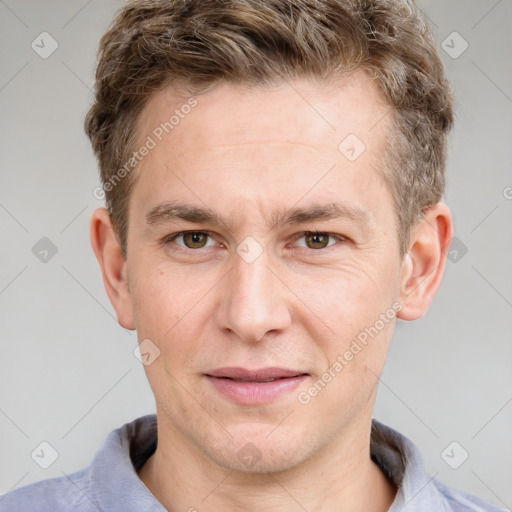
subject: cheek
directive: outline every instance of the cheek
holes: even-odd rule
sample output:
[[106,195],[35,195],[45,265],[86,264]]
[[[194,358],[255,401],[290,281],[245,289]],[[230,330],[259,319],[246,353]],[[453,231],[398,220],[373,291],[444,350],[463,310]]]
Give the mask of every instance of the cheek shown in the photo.
[[180,317],[179,305],[177,304],[175,287],[167,286],[167,279],[159,272],[151,271],[143,275],[138,276],[135,284],[131,289],[136,328],[140,338],[152,338],[161,339],[165,334]]
[[139,340],[150,339],[158,348],[163,357],[159,358],[157,364],[146,367],[147,377],[155,379],[164,372],[162,365],[173,375],[184,371],[199,350],[198,346],[203,336],[204,327],[212,316],[208,294],[217,280],[208,277],[208,273],[202,272],[201,274],[180,272],[180,269],[170,268],[168,262],[159,258],[154,258],[150,261],[139,262],[137,274],[133,276],[133,284],[131,288],[134,317]]
[[353,283],[348,277],[344,282],[325,289],[323,294],[318,293],[318,316],[329,325],[329,332],[325,329],[310,331],[318,347],[324,355],[322,365],[302,399],[309,400],[326,413],[333,425],[337,425],[371,403],[375,388],[385,363],[396,320],[396,313],[389,293],[381,293],[372,286],[366,286],[361,278]]
[[137,331],[139,332],[139,337],[150,333],[161,341],[170,334],[189,315],[197,314],[198,309],[196,306],[209,288],[209,282],[202,276],[198,276],[183,272],[178,268],[170,268],[169,263],[164,258],[152,257],[146,257],[134,262],[132,267],[137,270],[131,277],[132,284],[130,287]]
[[318,269],[314,275],[302,276],[297,275],[294,283],[293,288],[309,310],[317,315],[319,319],[335,333],[340,334],[344,332],[353,334],[355,330],[360,330],[372,324],[378,319],[379,315],[391,307],[398,293],[398,267],[389,262],[366,257],[362,258],[327,268]]
[[300,321],[306,325],[317,346],[324,354],[321,371],[330,371],[336,376],[325,374],[325,379],[333,383],[325,394],[323,399],[336,404],[350,396],[367,397],[381,372],[385,362],[395,323],[395,297],[394,293],[396,277],[394,268],[390,261],[388,264],[348,264],[325,273],[321,279],[304,279],[298,295],[304,298],[304,302],[307,307],[302,308],[304,316]]

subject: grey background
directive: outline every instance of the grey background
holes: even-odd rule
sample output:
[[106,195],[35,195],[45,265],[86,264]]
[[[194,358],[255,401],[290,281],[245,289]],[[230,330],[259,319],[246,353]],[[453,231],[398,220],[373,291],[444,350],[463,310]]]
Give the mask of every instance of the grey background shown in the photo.
[[[2,71],[0,80],[1,158],[0,218],[1,234],[0,298],[1,318],[0,393],[0,493],[40,479],[68,474],[87,465],[107,433],[124,423],[154,410],[154,402],[141,365],[133,354],[137,336],[119,327],[107,298],[88,239],[90,213],[102,204],[91,193],[99,185],[95,160],[81,126],[90,101],[96,47],[121,1],[28,1],[0,0],[0,40]],[[421,321],[398,323],[390,356],[382,378],[375,416],[410,437],[422,450],[429,472],[448,484],[479,495],[507,508],[512,508],[512,328],[511,227],[512,196],[511,149],[512,133],[511,0],[424,1],[420,4],[432,22],[449,77],[457,88],[457,123],[452,137],[446,200],[454,213],[457,255],[452,254],[441,289],[430,311]],[[30,454],[45,440],[58,451],[58,459],[46,470],[35,463]],[[30,47],[44,30],[58,42],[58,49],[45,60]],[[31,250],[42,237],[48,237],[59,251],[42,263]],[[448,448],[450,464],[457,464],[466,450],[470,457],[455,470],[440,455],[453,440],[460,444]],[[458,58],[452,58],[465,47],[456,30],[469,46]]]

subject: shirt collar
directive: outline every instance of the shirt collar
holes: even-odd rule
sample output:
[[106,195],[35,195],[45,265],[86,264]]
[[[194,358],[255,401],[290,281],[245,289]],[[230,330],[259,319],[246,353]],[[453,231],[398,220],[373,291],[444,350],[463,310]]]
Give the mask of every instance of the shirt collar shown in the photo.
[[[160,504],[138,476],[137,472],[157,448],[157,422],[156,415],[149,415],[137,419],[112,432],[96,455],[91,466],[91,477],[97,500],[102,509],[108,510],[113,509],[126,511],[165,512],[165,508]],[[423,459],[419,451],[411,441],[395,430],[373,419],[372,424],[370,448],[371,457],[399,490],[389,512],[450,512],[452,509],[437,487],[436,481],[425,472]]]
[[165,508],[156,499],[138,476],[137,472],[156,449],[157,442],[156,415],[148,415],[133,421],[110,433],[102,447],[97,453],[92,463],[92,468],[91,476],[97,500],[102,510],[122,510],[126,512],[165,512]]
[[394,502],[388,512],[429,512],[433,510],[440,512],[449,512],[453,510],[438,489],[436,480],[426,473],[423,459],[417,447],[405,436],[373,418],[370,448],[372,458],[398,489]]

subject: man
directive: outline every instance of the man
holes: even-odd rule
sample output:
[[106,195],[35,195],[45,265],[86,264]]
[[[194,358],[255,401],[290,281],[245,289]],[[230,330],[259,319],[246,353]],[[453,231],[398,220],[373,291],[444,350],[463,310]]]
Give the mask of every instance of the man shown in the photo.
[[91,223],[91,242],[101,268],[107,292],[123,328],[137,330],[146,371],[156,402],[156,416],[141,418],[112,433],[87,469],[70,476],[45,481],[17,490],[0,500],[0,510],[239,511],[475,511],[499,509],[476,497],[448,488],[426,474],[416,446],[399,433],[371,418],[378,385],[397,319],[414,320],[424,315],[440,285],[453,230],[450,209],[442,202],[447,136],[453,121],[451,92],[430,32],[411,1],[288,0],[136,1],[126,4],[101,42],[94,103],[85,122],[99,165],[108,208],[95,211]]

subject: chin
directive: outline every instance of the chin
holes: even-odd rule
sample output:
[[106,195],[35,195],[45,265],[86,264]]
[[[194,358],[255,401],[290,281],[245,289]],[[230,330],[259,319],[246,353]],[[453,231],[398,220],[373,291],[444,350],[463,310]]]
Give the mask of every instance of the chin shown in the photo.
[[315,448],[306,444],[306,437],[299,442],[295,441],[295,437],[291,435],[285,436],[276,436],[272,440],[272,433],[269,438],[268,429],[263,432],[233,436],[229,445],[215,444],[203,448],[204,453],[218,465],[230,470],[250,474],[278,473],[292,469],[308,459]]
[[253,447],[256,446],[248,443],[237,452],[209,454],[213,461],[220,466],[233,471],[249,474],[260,474],[277,473],[291,470],[297,466],[307,458],[296,453],[291,454],[282,452],[276,453],[259,450],[256,452]]

